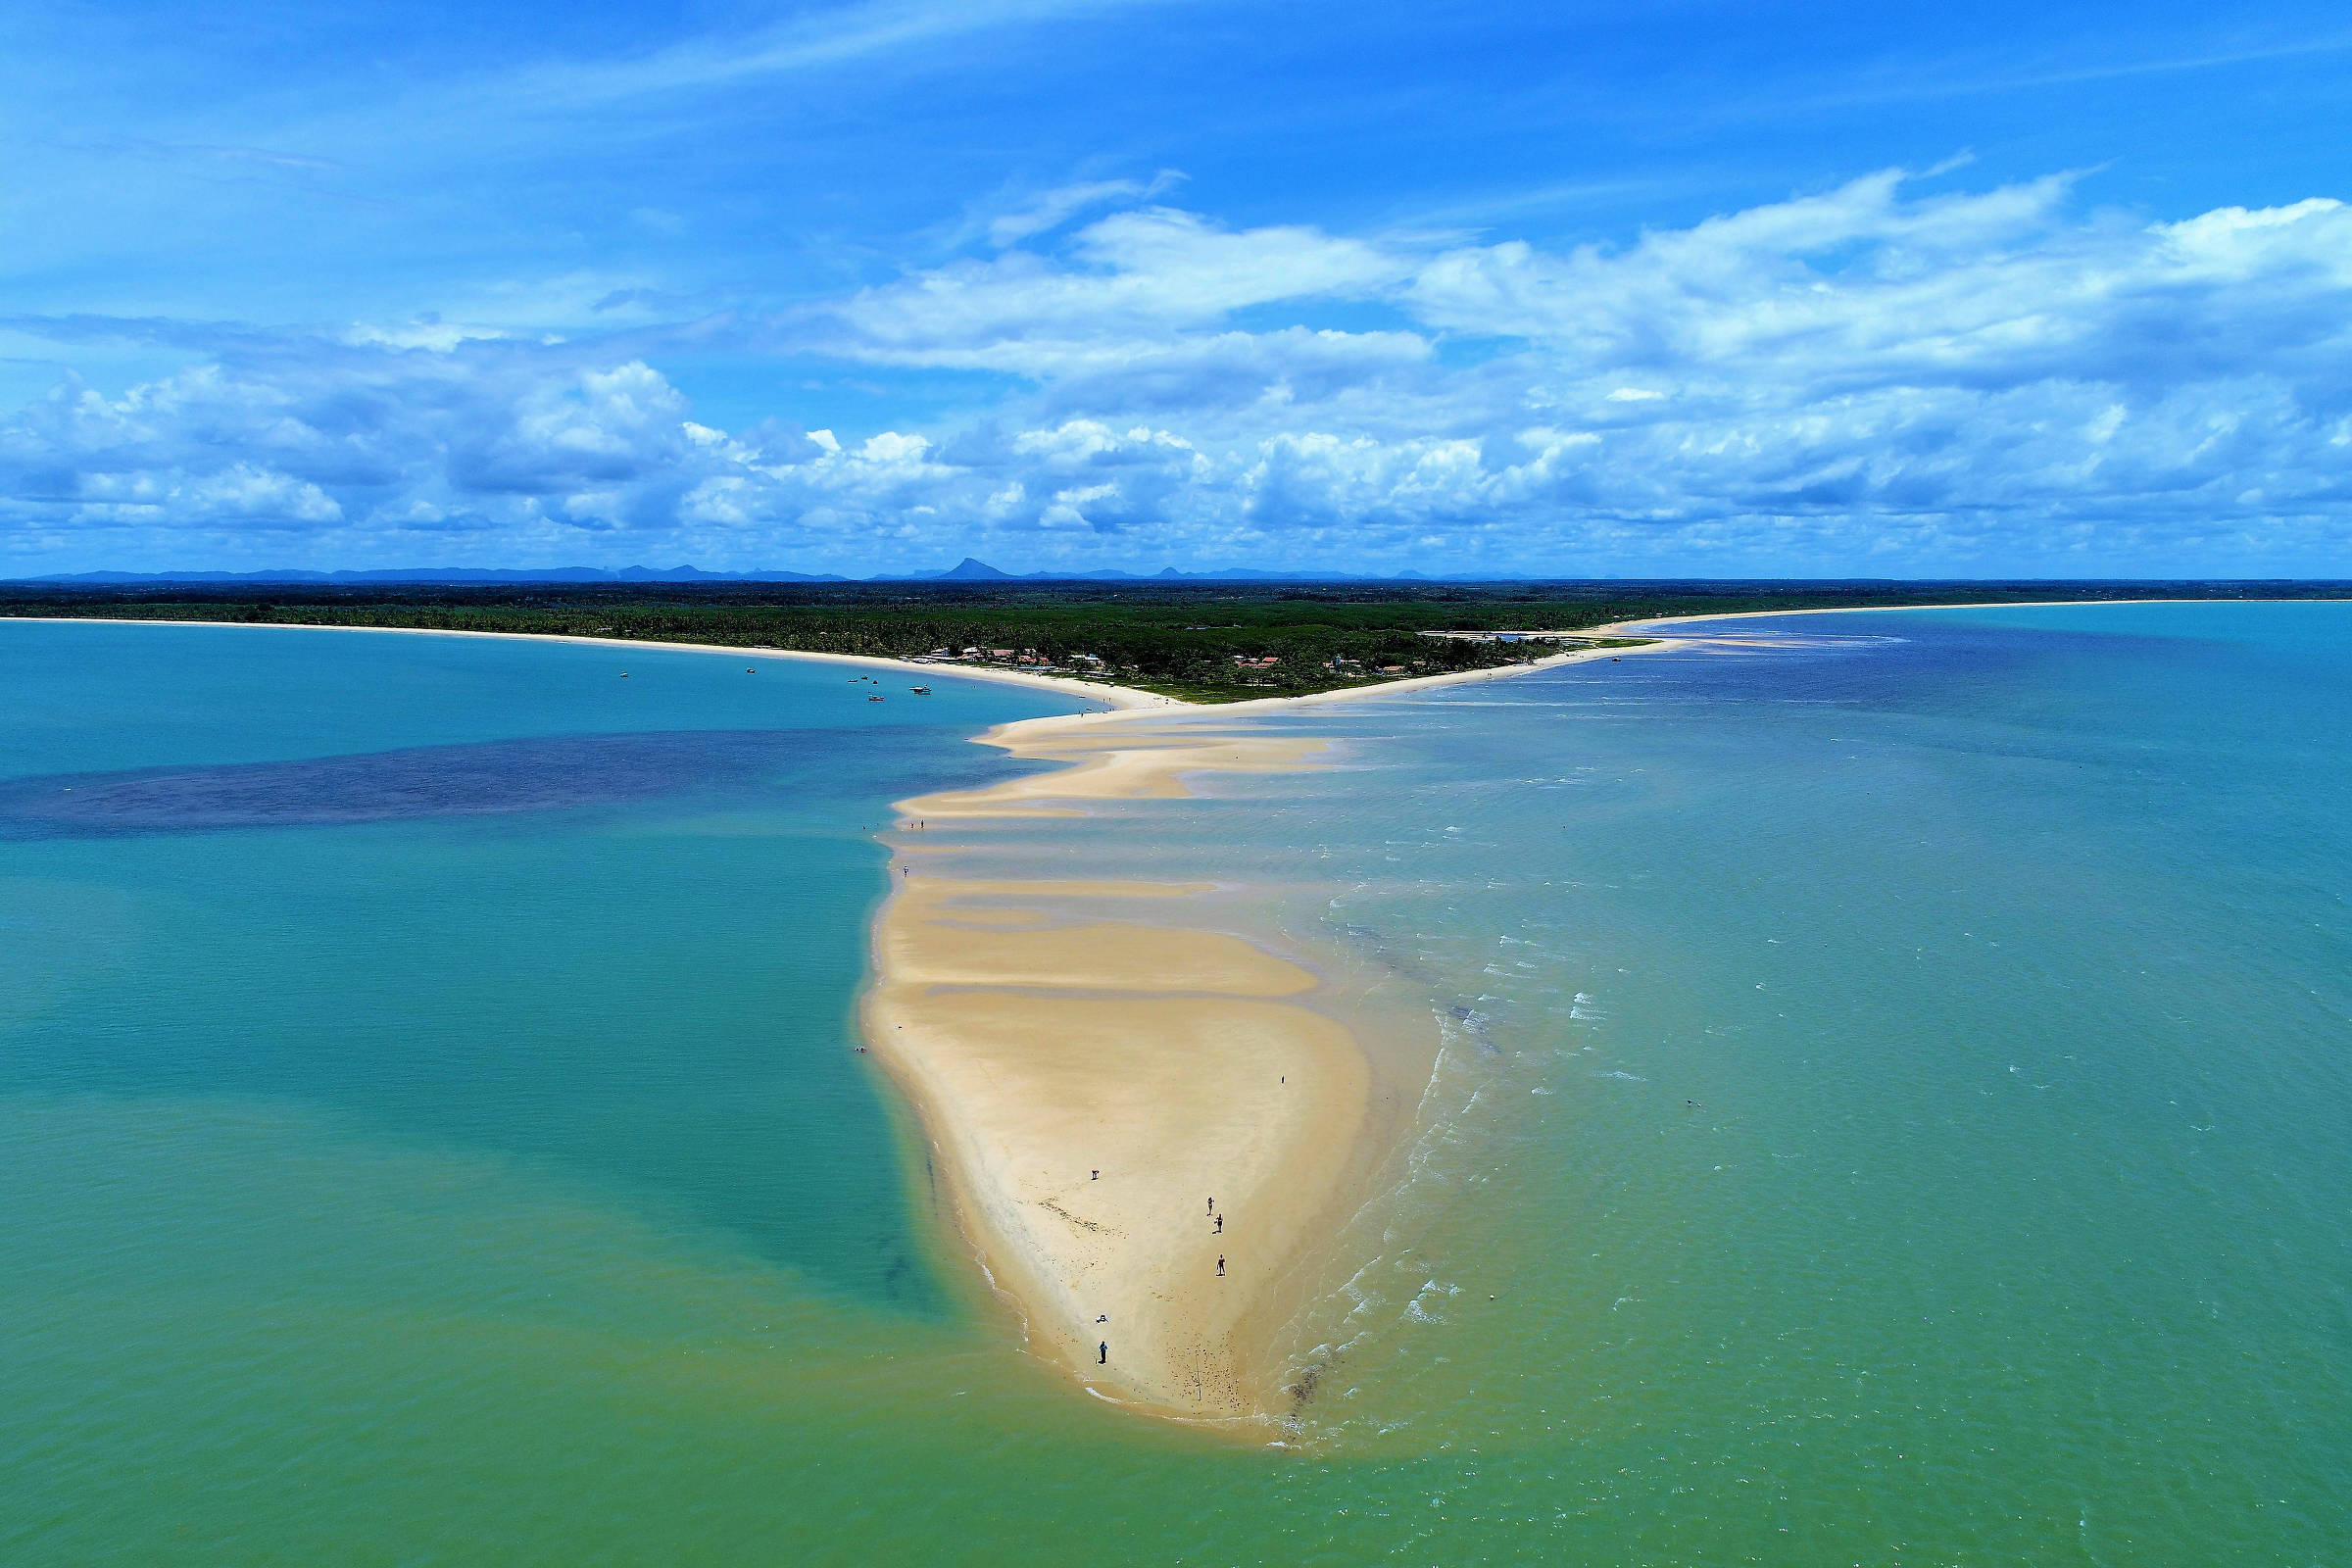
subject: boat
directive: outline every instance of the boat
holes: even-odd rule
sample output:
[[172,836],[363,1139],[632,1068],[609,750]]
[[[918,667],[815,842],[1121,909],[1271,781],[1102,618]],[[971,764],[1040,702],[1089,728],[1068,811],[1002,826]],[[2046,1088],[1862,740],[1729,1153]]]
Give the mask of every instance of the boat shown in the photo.
[[913,694],[926,696],[931,694],[931,689],[927,686],[913,686],[907,689]]

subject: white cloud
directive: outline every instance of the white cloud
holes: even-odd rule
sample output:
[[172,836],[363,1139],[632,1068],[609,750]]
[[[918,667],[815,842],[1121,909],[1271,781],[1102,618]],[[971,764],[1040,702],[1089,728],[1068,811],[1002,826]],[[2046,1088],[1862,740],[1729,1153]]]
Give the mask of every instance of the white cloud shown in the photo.
[[1126,179],[1072,183],[1039,193],[1010,210],[1002,212],[986,220],[985,231],[988,242],[999,250],[1059,227],[1083,211],[1114,204],[1130,204],[1154,198],[1183,179],[1176,171],[1163,170],[1150,182]]
[[[958,424],[837,437],[771,424],[730,433],[696,419],[642,333],[631,352],[492,340],[469,331],[232,346],[213,362],[110,398],[71,383],[0,427],[0,534],[23,560],[57,557],[85,528],[117,538],[224,537],[237,518],[378,560],[417,560],[413,534],[463,535],[499,561],[616,533],[717,564],[871,568],[987,549],[1023,564],[1139,564],[1152,558],[1576,570],[2352,570],[2352,209],[2326,199],[2152,223],[2083,210],[2064,177],[1957,196],[1916,197],[1894,173],[1601,248],[1227,225],[1151,205],[1099,217],[1049,252],[1025,247],[922,272],[775,320],[762,342],[882,368],[1010,373],[1025,387]],[[1022,240],[1119,191],[1113,182],[1048,194],[1001,231]]]
[[1214,338],[1234,312],[1289,301],[1363,298],[1409,276],[1412,261],[1369,243],[1295,226],[1231,232],[1191,214],[1153,208],[1108,216],[1077,233],[1067,260],[1018,250],[987,262],[963,262],[858,295],[814,314],[808,329],[818,344],[842,355],[887,364],[998,370],[1046,377],[1164,360],[1198,347],[1202,331]]

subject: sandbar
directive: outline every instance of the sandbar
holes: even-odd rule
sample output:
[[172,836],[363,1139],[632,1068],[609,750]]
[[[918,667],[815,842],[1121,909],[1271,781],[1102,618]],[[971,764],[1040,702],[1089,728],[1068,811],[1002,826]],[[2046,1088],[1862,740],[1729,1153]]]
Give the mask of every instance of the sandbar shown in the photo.
[[1317,1250],[1354,1205],[1390,1097],[1375,1095],[1373,1063],[1346,1023],[1324,1004],[1325,977],[1262,941],[1219,927],[1231,890],[1215,882],[1132,882],[1072,877],[1057,850],[1034,878],[959,873],[958,846],[991,821],[1180,796],[1193,773],[1286,770],[1311,765],[1321,744],[1201,726],[1195,732],[1092,724],[1077,716],[1005,725],[985,738],[1009,751],[1069,765],[985,789],[901,802],[893,894],[877,918],[863,1027],[873,1053],[910,1103],[946,1179],[960,1236],[1021,1323],[1030,1352],[1102,1396],[1155,1415],[1253,1426],[1290,1399],[1274,1345]]

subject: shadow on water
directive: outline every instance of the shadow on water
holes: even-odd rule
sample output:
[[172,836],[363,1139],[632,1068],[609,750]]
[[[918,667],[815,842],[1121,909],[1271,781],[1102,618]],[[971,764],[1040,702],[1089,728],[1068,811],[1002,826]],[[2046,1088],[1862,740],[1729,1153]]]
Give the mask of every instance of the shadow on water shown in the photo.
[[36,776],[0,781],[0,838],[86,837],[363,823],[421,817],[507,814],[571,809],[770,784],[813,758],[837,767],[845,748],[873,753],[896,740],[876,731],[777,731],[664,732],[527,738],[271,762]]

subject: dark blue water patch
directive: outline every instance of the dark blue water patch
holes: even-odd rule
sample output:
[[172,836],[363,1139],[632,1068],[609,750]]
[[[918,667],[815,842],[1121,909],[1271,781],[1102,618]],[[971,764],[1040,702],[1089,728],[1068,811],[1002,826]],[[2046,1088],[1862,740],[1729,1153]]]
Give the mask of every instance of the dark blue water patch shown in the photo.
[[[272,762],[46,775],[0,781],[0,839],[110,837],[569,810],[686,795],[741,795],[794,783],[812,771],[831,773],[850,763],[888,790],[892,753],[906,749],[910,737],[890,731],[795,729],[634,733],[525,738]],[[906,782],[920,787],[910,759]]]
[[[1697,650],[1647,656],[1607,671],[1610,686],[1654,699],[1664,693],[1694,704],[1791,703],[1859,705],[1876,710],[1942,712],[1951,701],[1969,702],[1971,692],[2008,694],[2031,672],[2087,663],[2106,669],[2154,669],[2165,679],[2188,662],[2228,654],[2228,643],[2207,638],[2051,626],[2021,637],[2014,628],[1933,615],[1887,612],[1695,624],[1694,632],[1761,639],[1766,645],[1742,653]],[[1598,666],[1569,666],[1588,681],[1601,673]]]
[[[948,1299],[922,1262],[892,1132],[856,1043],[856,997],[865,969],[866,915],[885,888],[887,853],[867,835],[907,795],[982,784],[1041,767],[969,743],[966,723],[634,732],[398,748],[274,763],[154,767],[0,781],[0,835],[11,874],[125,893],[122,921],[79,942],[89,972],[60,973],[43,993],[73,1000],[0,1022],[0,1092],[136,1098],[235,1096],[293,1102],[368,1136],[488,1152],[792,1270],[808,1282],[915,1314],[946,1311]],[[13,980],[41,981],[19,952]]]

